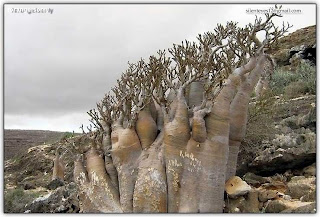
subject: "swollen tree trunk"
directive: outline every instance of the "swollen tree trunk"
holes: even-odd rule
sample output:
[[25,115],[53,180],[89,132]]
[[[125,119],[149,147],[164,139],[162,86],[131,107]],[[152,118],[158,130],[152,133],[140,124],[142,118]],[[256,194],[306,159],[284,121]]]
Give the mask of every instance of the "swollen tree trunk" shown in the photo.
[[117,171],[119,184],[120,202],[123,212],[133,212],[133,200],[134,186],[137,178],[137,174],[138,162],[137,160],[141,153],[141,145],[137,134],[135,130],[127,128],[123,128],[121,124],[117,124],[114,128],[111,134],[112,144],[112,159]]
[[120,205],[119,199],[119,195],[117,190],[112,184],[110,179],[106,174],[104,162],[101,156],[99,156],[96,150],[93,148],[86,153],[86,170],[85,170],[81,161],[77,160],[75,161],[74,176],[74,181],[78,184],[79,188],[79,197],[82,204],[82,208],[84,212],[96,212],[97,210],[100,212],[122,212]]
[[233,99],[240,81],[240,77],[246,73],[250,72],[256,66],[256,58],[252,57],[248,63],[244,66],[236,69],[229,77],[225,85],[215,100],[216,101],[213,105],[210,113],[206,118],[206,125],[208,137],[204,145],[203,152],[207,155],[206,159],[203,163],[204,170],[200,179],[204,187],[200,189],[200,212],[222,212],[223,204],[225,177],[229,152],[229,137],[230,115],[230,104]]
[[239,89],[236,95],[232,101],[230,108],[230,125],[229,148],[229,153],[227,169],[226,175],[226,179],[228,179],[236,174],[237,160],[240,146],[245,136],[247,123],[248,109],[251,94],[258,81],[266,63],[267,59],[263,55],[259,60],[257,65],[254,69],[249,75],[243,76],[241,84]]
[[[203,109],[199,104],[202,100],[198,102],[193,110],[191,127],[189,122],[188,109],[184,95],[184,88],[180,88],[176,98],[171,104],[171,116],[163,109],[163,117],[158,116],[158,122],[163,118],[163,125],[160,129],[161,133],[157,135],[158,126],[147,107],[139,113],[135,128],[123,128],[121,118],[113,126],[111,136],[112,149],[111,158],[105,155],[105,163],[93,148],[86,154],[87,160],[88,181],[82,182],[83,190],[88,196],[85,201],[89,210],[97,209],[103,212],[109,211],[124,212],[222,212],[223,206],[224,186],[229,150],[230,114],[230,105],[238,89],[240,78],[253,69],[256,63],[256,58],[251,58],[248,64],[235,70],[229,77],[225,85],[213,103],[208,103]],[[96,183],[95,174],[99,174],[101,185],[107,186],[110,198],[101,203],[97,198],[106,188],[101,189],[90,183]],[[110,147],[110,138],[106,132],[103,142],[103,147]],[[110,178],[118,173],[119,192],[115,186],[116,179]],[[78,172],[75,177],[86,177]],[[112,170],[113,164],[117,172]]]
[[183,159],[180,153],[185,152],[188,141],[190,137],[190,128],[189,124],[188,111],[184,94],[184,89],[180,88],[177,96],[176,103],[176,107],[174,117],[172,121],[169,120],[169,117],[164,117],[164,151],[166,167],[166,172],[168,191],[167,195],[168,201],[168,212],[178,212],[179,208],[179,203],[181,183],[181,175],[182,171]]
[[56,156],[54,160],[54,164],[53,171],[52,180],[56,179],[60,179],[62,182],[64,179],[64,172],[65,168],[62,160],[60,156],[59,155],[58,150],[56,153]]
[[112,160],[111,155],[112,144],[111,141],[111,126],[105,122],[103,120],[102,125],[104,130],[102,144],[104,155],[105,168],[108,175],[109,176],[114,187],[119,191],[118,179],[118,175],[115,167]]
[[74,161],[74,170],[73,174],[74,180],[78,187],[78,192],[79,200],[80,212],[88,213],[93,212],[100,212],[98,207],[94,207],[96,206],[91,202],[90,198],[91,194],[87,195],[87,189],[89,185],[89,181],[87,175],[87,173],[80,158],[78,158],[78,159]]
[[160,134],[156,140],[149,149],[144,151],[141,155],[139,160],[138,177],[135,184],[134,194],[133,201],[133,212],[142,213],[158,213],[167,212],[167,188],[165,168],[162,152],[163,133]]
[[143,110],[139,112],[138,117],[138,119],[136,123],[136,131],[138,135],[139,139],[141,143],[142,149],[148,149],[156,138],[158,130],[156,122],[157,117],[157,113],[156,113],[154,103],[150,103],[152,104],[154,108],[151,109],[151,105],[150,105],[146,106]]
[[200,194],[199,189],[203,182],[198,179],[201,177],[203,170],[202,161],[205,161],[203,153],[204,142],[205,142],[207,137],[205,124],[204,117],[207,113],[207,109],[203,109],[195,112],[192,123],[192,136],[188,142],[187,147],[185,152],[180,151],[180,155],[183,159],[183,167],[181,183],[181,188],[180,201],[179,212],[186,213],[193,213],[200,212],[199,201],[200,203]]
[[[254,25],[249,25],[244,28],[239,28],[232,22],[225,27],[219,25],[213,34],[198,35],[199,44],[186,42],[168,49],[173,58],[167,58],[164,51],[158,51],[158,56],[151,56],[148,63],[142,60],[135,64],[130,64],[128,69],[117,82],[117,86],[111,90],[115,93],[106,95],[99,107],[100,116],[91,110],[90,115],[99,135],[103,132],[102,144],[83,144],[91,146],[91,150],[85,149],[86,169],[79,159],[75,161],[74,178],[79,187],[79,194],[82,212],[174,212],[222,212],[224,203],[224,191],[226,179],[235,174],[239,146],[244,137],[246,129],[248,106],[251,92],[258,81],[266,61],[263,48],[269,40],[261,42],[256,37],[257,32],[264,30],[268,33],[273,26],[268,23],[274,15],[268,15],[265,24],[257,18]],[[219,91],[217,86],[233,68],[247,61],[247,57],[255,53],[246,64],[233,70]],[[279,33],[277,29],[271,34],[276,38],[287,30],[283,28]],[[211,101],[205,98],[212,89],[215,95]],[[213,82],[204,86],[204,78]],[[55,166],[59,172],[59,157]],[[112,120],[120,114],[119,120]],[[98,153],[103,149],[103,156]]]

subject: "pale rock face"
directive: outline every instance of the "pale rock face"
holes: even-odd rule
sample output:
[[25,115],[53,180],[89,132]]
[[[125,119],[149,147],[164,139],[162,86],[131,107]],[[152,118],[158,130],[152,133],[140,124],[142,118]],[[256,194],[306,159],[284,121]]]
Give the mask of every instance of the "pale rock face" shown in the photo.
[[316,166],[314,162],[313,164],[304,168],[303,171],[305,177],[309,177],[316,176]]
[[296,201],[278,200],[273,200],[269,202],[266,207],[266,213],[280,213],[278,212],[287,213],[314,213],[315,211],[315,202],[306,202]]
[[278,196],[278,192],[274,190],[267,190],[259,192],[259,201],[264,202],[268,201],[268,200],[276,198]]
[[225,190],[229,197],[232,198],[236,198],[243,195],[247,194],[251,189],[251,187],[244,181],[239,177],[237,176],[232,176],[225,184]]
[[294,176],[288,183],[288,188],[286,194],[290,195],[293,198],[299,199],[302,197],[315,190],[315,177],[312,177],[306,178],[303,176]]

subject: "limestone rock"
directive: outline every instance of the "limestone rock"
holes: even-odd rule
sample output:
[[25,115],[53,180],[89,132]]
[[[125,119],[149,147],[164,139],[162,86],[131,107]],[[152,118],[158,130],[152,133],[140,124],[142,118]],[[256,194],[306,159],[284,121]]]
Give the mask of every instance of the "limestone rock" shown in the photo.
[[23,185],[23,189],[26,190],[34,189],[37,187],[31,182],[25,182]]
[[277,213],[281,212],[290,213],[313,213],[315,210],[315,203],[313,202],[305,202],[297,201],[277,200],[271,200],[273,201],[269,201],[266,207],[265,211],[268,213]]
[[293,198],[299,199],[310,192],[315,189],[315,177],[306,178],[303,176],[294,176],[287,185],[288,187],[286,194],[290,195]]
[[229,197],[226,201],[226,205],[225,212],[232,213],[241,213],[244,208],[246,204],[245,198],[243,196],[239,196],[239,197],[234,199],[230,198]]
[[258,186],[265,183],[269,182],[270,181],[266,178],[261,176],[256,175],[253,173],[247,172],[249,173],[246,173],[243,177],[244,181],[253,186]]
[[233,176],[226,182],[225,186],[225,190],[229,197],[232,198],[236,198],[239,196],[241,196],[247,194],[251,189],[251,187],[244,181],[239,177],[237,176]]
[[264,191],[260,191],[259,194],[259,201],[264,202],[269,201],[267,200],[273,199],[278,197],[278,191],[272,190],[262,190]]
[[303,175],[306,177],[315,176],[316,174],[316,166],[314,162],[312,165],[308,166],[303,169]]
[[260,204],[258,198],[259,192],[255,190],[250,190],[248,194],[246,200],[246,205],[243,210],[243,213],[256,213],[260,212]]
[[311,164],[311,163],[315,162],[316,156],[316,134],[308,129],[303,133],[298,133],[294,132],[284,135],[276,135],[276,139],[272,140],[270,146],[265,148],[266,149],[259,153],[249,165],[253,169],[262,172],[270,172],[280,171],[280,172],[297,167],[298,166]]
[[282,211],[281,213],[315,213],[316,211],[316,206],[315,202],[311,202],[313,203],[304,204],[300,204],[297,206],[293,206],[289,208]]
[[246,196],[240,196],[234,199],[230,198],[229,197],[226,201],[226,207],[225,211],[229,213],[259,213],[261,208],[260,204],[258,200],[258,191],[254,190],[250,190]]
[[316,193],[315,189],[313,190],[312,190],[308,193],[300,198],[300,201],[305,202],[311,202],[316,200]]
[[265,189],[271,190],[275,190],[279,192],[280,194],[280,192],[284,193],[287,189],[287,187],[285,183],[281,181],[273,180],[269,183],[266,183],[261,186]]
[[291,200],[293,198],[289,195],[283,195],[283,199],[286,200]]
[[281,200],[271,200],[273,201],[269,201],[266,207],[265,212],[268,213],[278,213],[288,208],[288,206]]
[[68,184],[68,185],[60,187],[46,195],[41,197],[37,198],[29,204],[26,205],[25,210],[26,211],[30,213],[70,213],[79,212],[79,202],[77,196],[77,189],[75,184],[73,183]]
[[59,187],[64,185],[64,183],[61,179],[57,178],[55,179],[53,179],[47,186],[46,185],[47,189],[54,190],[58,188]]

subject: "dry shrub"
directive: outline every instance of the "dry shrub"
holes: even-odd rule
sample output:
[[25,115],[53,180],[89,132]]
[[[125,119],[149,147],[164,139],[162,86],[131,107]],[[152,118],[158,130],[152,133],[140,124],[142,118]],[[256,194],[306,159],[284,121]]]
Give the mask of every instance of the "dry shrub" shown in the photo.
[[284,96],[286,99],[290,99],[298,97],[307,93],[308,92],[308,88],[307,84],[303,81],[299,80],[300,81],[290,83],[289,85],[285,87],[284,92]]
[[[293,72],[284,70],[281,68],[276,69],[272,76],[272,78],[270,82],[270,86],[272,90],[272,92],[276,95],[285,94],[285,91],[286,87],[288,87],[287,93],[290,94],[287,96],[295,95],[293,94],[306,93],[315,94],[316,92],[316,71],[315,67],[305,62],[302,62],[297,70]],[[288,86],[292,85],[293,86],[289,87]]]
[[4,195],[4,212],[7,213],[19,213],[24,212],[25,205],[31,202],[36,198],[39,197],[39,193],[35,192],[24,191],[22,188],[15,188],[17,189],[13,189],[7,190],[7,191]]

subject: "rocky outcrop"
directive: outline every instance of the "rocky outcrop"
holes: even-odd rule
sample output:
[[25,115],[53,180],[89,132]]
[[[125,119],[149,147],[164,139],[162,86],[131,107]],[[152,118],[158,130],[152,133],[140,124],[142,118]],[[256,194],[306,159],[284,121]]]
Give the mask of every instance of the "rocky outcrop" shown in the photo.
[[[281,213],[314,213],[316,208],[315,203],[316,194],[315,193],[316,188],[315,177],[307,171],[313,171],[314,165],[293,171],[289,170],[282,174],[276,174],[272,176],[266,177],[259,176],[252,173],[248,173],[243,176],[243,180],[239,177],[233,177],[226,182],[226,192],[228,196],[225,201],[225,212],[232,213]],[[236,191],[231,188],[238,189],[244,189],[240,187],[249,184],[244,181],[247,180],[251,186],[249,191]],[[237,194],[231,194],[229,189],[232,192],[238,192]],[[230,185],[234,182],[234,186]],[[299,175],[293,175],[295,174],[301,174]],[[231,198],[230,194],[233,195]]]
[[264,172],[280,171],[284,171],[288,169],[310,164],[314,162],[316,157],[316,134],[308,129],[302,129],[298,132],[293,132],[286,134],[276,135],[275,139],[271,141],[271,143],[267,144],[267,148],[263,151],[255,158],[251,164],[249,164],[252,168],[256,168],[257,171],[260,170],[260,174]]
[[[238,162],[237,175],[241,176],[248,172],[251,172],[257,175],[261,175],[265,176],[272,175],[276,173],[283,173],[289,169],[299,169],[310,165],[316,161],[316,111],[314,103],[309,103],[316,99],[312,96],[306,96],[296,98],[289,100],[284,100],[278,99],[275,103],[284,108],[292,106],[293,114],[279,115],[279,120],[274,122],[274,129],[278,132],[269,139],[262,140],[260,144],[254,144],[254,148],[242,149],[238,157]],[[314,174],[311,167],[307,173]],[[250,182],[254,182],[254,180],[247,180]],[[253,156],[250,158],[247,156]]]
[[244,181],[241,178],[237,176],[234,176],[228,179],[225,185],[225,190],[227,194],[230,198],[236,198],[243,195],[247,194],[251,189],[251,187]]
[[72,213],[79,212],[79,203],[77,195],[77,189],[75,183],[72,182],[68,184],[68,185],[60,187],[44,196],[37,198],[29,204],[27,206],[26,204],[25,213]]
[[282,66],[286,66],[286,68],[291,70],[295,69],[298,64],[303,61],[307,61],[313,64],[317,63],[316,62],[316,26],[311,26],[304,28],[300,29],[280,39],[279,42],[278,47],[270,51],[270,52],[275,60],[276,64],[281,67]]
[[294,46],[289,49],[286,49],[282,50],[279,54],[278,58],[276,58],[276,62],[278,66],[288,66],[287,69],[292,70],[296,69],[302,62],[306,62],[312,64],[312,65],[316,65],[316,46],[315,44],[307,46],[307,45]]
[[[308,195],[308,197],[312,196],[309,194],[315,193],[315,186],[316,182],[315,177],[310,177],[306,178],[305,176],[295,176],[291,178],[291,179],[287,184],[288,188],[286,194],[290,195],[292,198],[299,199],[303,197]],[[303,200],[307,200],[306,198]]]
[[64,184],[63,180],[62,180],[58,178],[54,179],[47,185],[47,187],[48,189],[53,190],[57,189],[59,187],[64,185]]
[[262,184],[269,182],[271,181],[267,178],[260,176],[254,174],[254,173],[249,172],[247,173],[243,176],[244,181],[245,181],[249,184],[256,187],[261,185]]
[[229,198],[225,201],[226,206],[225,208],[225,212],[232,213],[259,213],[261,208],[260,204],[258,200],[258,191],[254,190],[250,190],[247,194],[246,196],[241,196],[235,199]]
[[316,209],[315,204],[315,202],[305,202],[297,201],[279,200],[273,200],[268,203],[265,209],[265,212],[268,213],[311,213],[315,213]]

